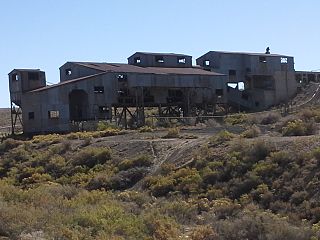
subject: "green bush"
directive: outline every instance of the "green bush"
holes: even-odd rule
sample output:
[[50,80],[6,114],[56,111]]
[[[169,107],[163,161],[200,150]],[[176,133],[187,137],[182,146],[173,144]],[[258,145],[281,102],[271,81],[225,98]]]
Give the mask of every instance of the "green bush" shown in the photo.
[[120,129],[119,126],[118,126],[114,124],[109,123],[105,121],[99,121],[97,125],[97,131],[103,131],[112,129],[114,130],[118,130]]
[[144,155],[142,155],[130,160],[127,159],[121,162],[120,162],[118,166],[119,170],[126,170],[130,168],[137,167],[149,167],[151,166],[153,162],[150,156]]
[[144,126],[140,128],[139,127],[139,132],[143,133],[146,132],[153,132],[154,131],[152,127],[148,126]]
[[0,153],[6,152],[17,147],[21,144],[22,144],[22,141],[20,141],[10,138],[9,138],[5,140],[1,143],[0,144]]
[[317,128],[313,121],[311,121],[305,122],[299,119],[298,120],[290,121],[282,128],[282,132],[283,136],[299,136],[310,135],[314,134]]
[[163,135],[163,138],[179,138],[180,134],[180,129],[177,127],[173,127],[175,128],[169,128],[167,133],[164,137]]
[[98,147],[98,148],[93,147],[89,147],[82,150],[75,155],[70,161],[73,166],[81,165],[84,166],[91,168],[98,164],[104,164],[106,161],[111,159],[111,149],[109,148]]
[[176,183],[176,180],[169,177],[152,177],[146,179],[146,186],[150,189],[152,194],[156,197],[164,196],[168,194],[169,192],[173,191]]
[[209,143],[214,144],[219,144],[229,141],[233,138],[234,138],[234,134],[233,134],[226,130],[223,130],[221,131],[217,134],[216,135],[209,138]]
[[235,125],[242,124],[246,123],[248,119],[247,115],[241,113],[237,113],[239,114],[228,115],[224,120],[225,123],[229,125]]
[[260,128],[258,126],[254,125],[253,125],[249,127],[241,134],[242,137],[249,138],[253,138],[258,137],[261,132]]

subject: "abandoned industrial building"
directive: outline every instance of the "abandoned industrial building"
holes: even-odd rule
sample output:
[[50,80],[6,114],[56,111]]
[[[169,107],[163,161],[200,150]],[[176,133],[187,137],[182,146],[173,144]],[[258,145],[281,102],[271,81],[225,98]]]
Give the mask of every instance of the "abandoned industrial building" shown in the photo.
[[157,109],[157,116],[175,117],[202,116],[214,115],[218,106],[225,107],[235,105],[247,110],[261,110],[288,100],[297,90],[293,57],[273,54],[264,54],[242,53],[210,51],[196,60],[197,66],[192,66],[192,57],[185,54],[137,52],[128,58],[128,64],[120,63],[68,62],[60,67],[60,83],[52,85],[46,85],[45,72],[38,69],[15,69],[9,73],[9,83],[13,130],[16,123],[20,118],[25,133],[48,132],[67,132],[75,130],[76,123],[88,121],[109,120],[127,126],[130,117],[130,123],[136,126],[143,126],[145,119],[145,107],[152,107]]

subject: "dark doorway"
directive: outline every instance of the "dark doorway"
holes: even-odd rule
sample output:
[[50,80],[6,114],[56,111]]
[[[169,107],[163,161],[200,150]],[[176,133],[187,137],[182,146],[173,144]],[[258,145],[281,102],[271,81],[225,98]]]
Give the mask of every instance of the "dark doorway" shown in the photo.
[[88,110],[87,112],[88,106],[88,94],[83,90],[72,90],[69,95],[69,104],[70,120],[73,121],[80,121],[87,120],[88,118]]

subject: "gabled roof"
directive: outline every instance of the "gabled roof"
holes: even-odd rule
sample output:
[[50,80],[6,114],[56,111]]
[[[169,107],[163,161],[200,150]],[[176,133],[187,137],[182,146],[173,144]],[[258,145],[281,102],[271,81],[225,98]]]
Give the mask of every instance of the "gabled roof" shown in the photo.
[[79,62],[73,62],[71,63],[75,64],[104,72],[109,72],[130,73],[153,74],[166,74],[189,75],[206,75],[215,76],[224,75],[219,73],[207,71],[197,67],[185,68],[178,68],[150,67],[142,67],[134,65],[129,64],[117,63],[111,63]]
[[214,76],[224,76],[224,74],[208,71],[202,69],[198,67],[186,68],[171,68],[149,67],[141,67],[133,65],[128,64],[116,63],[106,63],[84,62],[68,62],[100,71],[100,73],[78,78],[65,81],[54,84],[30,91],[31,93],[38,92],[57,87],[61,86],[80,81],[87,80],[91,79],[95,77],[110,73],[120,73],[118,74],[127,73],[153,74],[158,75],[191,75]]
[[148,55],[159,56],[169,56],[184,57],[192,57],[192,56],[184,54],[170,53],[161,53],[145,52],[137,52],[135,53],[128,58],[130,58],[135,55],[138,54]]
[[86,80],[99,76],[106,74],[107,73],[104,72],[100,73],[87,76],[74,79],[68,80],[69,81],[60,82],[56,84],[50,85],[40,88],[30,91],[28,92],[38,92],[53,88],[69,84],[75,82],[81,81],[82,80]]

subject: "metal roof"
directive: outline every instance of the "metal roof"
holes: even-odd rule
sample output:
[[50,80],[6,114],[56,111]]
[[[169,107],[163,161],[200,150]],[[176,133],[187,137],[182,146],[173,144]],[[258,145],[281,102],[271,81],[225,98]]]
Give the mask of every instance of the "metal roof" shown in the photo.
[[33,93],[31,92],[38,92],[53,88],[69,84],[75,82],[83,80],[87,80],[95,77],[98,76],[106,74],[107,73],[103,72],[101,73],[95,74],[88,76],[78,78],[69,80],[68,81],[60,82],[56,84],[50,85],[33,90],[29,91],[29,92]]
[[198,67],[184,68],[175,68],[153,67],[142,67],[129,64],[117,63],[99,63],[79,62],[71,62],[78,65],[105,72],[111,72],[130,73],[153,74],[166,74],[189,75],[204,75],[217,76],[224,75],[219,73],[207,71],[202,69]]
[[161,53],[145,52],[137,52],[135,53],[129,57],[129,58],[137,54],[149,55],[158,56],[169,56],[184,57],[192,57],[192,56],[184,54],[170,53]]
[[274,57],[292,57],[290,56],[278,54],[272,54],[260,53],[244,52],[237,52],[221,51],[209,51],[209,52],[203,55],[203,56],[208,54],[210,53],[214,53],[231,54],[246,55],[253,56],[257,56]]
[[25,71],[31,72],[36,71],[37,72],[42,70],[39,69],[14,69],[7,75],[9,75],[14,72],[16,71],[23,72],[27,72]]
[[78,78],[69,80],[37,89],[30,91],[31,92],[38,92],[57,87],[72,83],[79,81],[86,80],[109,73],[135,73],[146,74],[167,75],[171,75],[169,74],[178,75],[191,75],[214,76],[224,76],[224,74],[214,72],[206,71],[198,67],[188,68],[171,68],[149,67],[141,67],[127,64],[115,63],[99,63],[91,62],[93,63],[87,62],[68,62],[93,69],[101,71],[100,73],[95,74],[88,76]]

